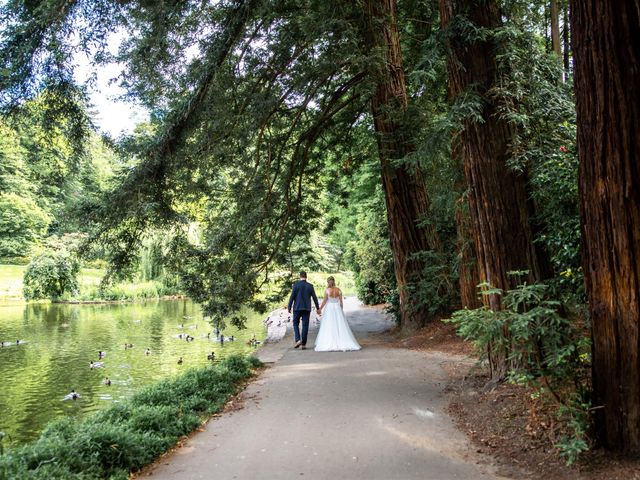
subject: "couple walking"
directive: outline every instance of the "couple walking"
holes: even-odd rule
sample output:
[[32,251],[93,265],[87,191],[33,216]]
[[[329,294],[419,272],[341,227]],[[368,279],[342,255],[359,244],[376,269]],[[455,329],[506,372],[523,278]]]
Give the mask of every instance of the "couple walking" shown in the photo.
[[[323,315],[315,345],[315,351],[340,351],[357,350],[361,348],[354,336],[345,318],[343,310],[343,299],[341,290],[335,286],[335,279],[331,276],[327,278],[327,287],[324,292],[323,302],[320,306],[313,286],[307,281],[307,273],[303,271],[299,273],[301,279],[294,284],[288,304],[288,310],[290,314],[293,308],[293,323],[295,340],[294,348],[306,349],[307,338],[311,309],[311,299],[313,299],[318,315]],[[302,325],[302,331],[300,331],[300,321]]]

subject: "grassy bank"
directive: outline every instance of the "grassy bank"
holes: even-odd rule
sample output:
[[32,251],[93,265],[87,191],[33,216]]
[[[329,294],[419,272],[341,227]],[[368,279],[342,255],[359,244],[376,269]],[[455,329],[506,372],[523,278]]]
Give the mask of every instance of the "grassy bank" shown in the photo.
[[[103,269],[89,268],[82,268],[79,277],[79,283],[80,291],[75,295],[65,297],[63,301],[124,301],[152,299],[182,293],[172,289],[168,289],[161,281],[125,282],[114,285],[102,290],[98,287],[105,272]],[[0,301],[17,301],[24,300],[22,292],[23,280],[26,265],[0,265]],[[351,272],[341,272],[343,273],[332,274],[336,280],[337,286],[341,288],[345,296],[351,296],[356,295],[355,283]],[[318,272],[309,272],[309,280],[315,287],[317,293],[321,297],[326,286],[326,279],[330,274]]]
[[253,357],[234,356],[226,359],[217,365],[190,370],[176,378],[167,379],[144,389],[128,400],[97,413],[81,422],[66,417],[49,425],[35,442],[4,453],[0,458],[0,479],[26,478],[33,479],[127,479],[130,472],[138,470],[175,445],[180,437],[191,432],[202,423],[203,419],[220,410],[231,396],[237,393],[242,382],[253,375],[253,369],[261,363]]
[[[99,285],[105,272],[103,269],[89,268],[82,268],[78,280],[80,291],[75,295],[66,296],[62,301],[118,301],[141,300],[163,297],[163,296],[180,294],[174,289],[168,289],[161,281],[122,282],[101,290]],[[0,301],[24,301],[22,290],[23,284],[23,277],[27,267],[23,265],[0,265]]]

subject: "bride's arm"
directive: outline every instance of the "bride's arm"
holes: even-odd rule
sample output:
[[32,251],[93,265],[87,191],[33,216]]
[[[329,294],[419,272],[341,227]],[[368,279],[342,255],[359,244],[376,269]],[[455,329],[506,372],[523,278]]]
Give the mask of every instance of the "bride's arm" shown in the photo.
[[341,309],[344,309],[343,304],[343,295],[341,290],[339,288],[339,297]]

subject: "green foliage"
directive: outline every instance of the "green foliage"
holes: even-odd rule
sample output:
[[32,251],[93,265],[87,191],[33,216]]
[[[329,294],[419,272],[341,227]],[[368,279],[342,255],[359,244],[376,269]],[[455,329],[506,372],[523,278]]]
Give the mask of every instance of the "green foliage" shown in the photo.
[[415,300],[416,304],[424,309],[430,317],[449,312],[452,305],[456,305],[458,292],[456,278],[452,276],[452,268],[453,262],[445,252],[425,251],[415,255],[415,260],[420,262],[424,266],[417,277],[411,279],[407,286]]
[[0,257],[25,256],[29,254],[32,248],[44,235],[50,222],[50,217],[31,199],[27,197],[22,197],[14,193],[0,193]]
[[[586,441],[589,419],[588,383],[589,373],[590,341],[584,325],[568,320],[559,314],[559,302],[548,298],[549,287],[542,284],[529,285],[525,283],[504,293],[503,300],[504,310],[494,311],[486,307],[471,310],[467,309],[454,312],[450,321],[457,326],[458,334],[473,343],[481,354],[486,355],[491,351],[508,351],[507,364],[511,366],[507,376],[512,382],[537,388],[541,392],[551,395],[560,405],[559,415],[566,421],[573,435],[562,440],[558,447],[569,462],[574,461],[577,454],[586,449]],[[488,285],[481,285],[483,294],[503,294],[499,289],[493,289]]]
[[358,298],[366,304],[375,304],[386,303],[395,290],[396,284],[393,266],[393,260],[390,247],[385,212],[380,206],[382,201],[379,189],[375,198],[381,203],[369,205],[371,209],[358,218],[356,229],[356,235],[349,245],[351,258],[350,264],[355,274],[355,281]]
[[591,402],[585,398],[585,394],[574,393],[567,403],[561,405],[558,412],[558,417],[565,422],[571,434],[561,436],[555,445],[562,457],[565,458],[567,465],[572,465],[580,456],[591,448],[592,444],[589,434],[589,428],[591,424],[591,419],[589,414],[591,406]]
[[190,370],[176,378],[164,380],[140,391],[129,400],[97,413],[80,423],[71,418],[64,418],[49,425],[35,442],[9,451],[0,457],[0,478],[71,479],[127,478],[129,472],[138,470],[174,445],[180,437],[190,432],[201,424],[202,418],[220,410],[231,396],[237,393],[240,383],[252,375],[252,370],[260,365],[259,361],[251,357],[232,356],[223,360],[219,365]]
[[554,278],[549,284],[560,298],[569,303],[584,302],[583,276],[581,266],[578,193],[578,161],[576,149],[576,123],[574,102],[570,82],[562,83],[562,67],[554,54],[545,52],[538,36],[509,24],[493,33],[498,46],[497,61],[500,81],[492,93],[500,100],[501,110],[500,115],[515,128],[510,147],[511,157],[509,161],[512,168],[527,172],[530,182],[531,194],[536,210],[537,242],[541,244],[548,253],[554,270]]
[[75,300],[86,301],[98,300],[111,301],[128,301],[135,300],[156,299],[165,296],[179,294],[179,289],[169,287],[160,281],[139,281],[137,282],[122,282],[111,285],[99,285],[88,287],[81,289],[80,293],[72,298]]
[[35,300],[44,299],[59,300],[66,294],[74,294],[78,292],[78,276],[80,269],[80,264],[75,254],[64,249],[48,250],[33,259],[25,271],[23,293],[26,300]]

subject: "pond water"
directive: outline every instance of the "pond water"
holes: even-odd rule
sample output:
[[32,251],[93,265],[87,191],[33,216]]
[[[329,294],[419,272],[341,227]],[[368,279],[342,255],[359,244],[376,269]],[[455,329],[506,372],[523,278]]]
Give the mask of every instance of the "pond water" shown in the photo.
[[[256,348],[246,343],[255,334],[260,341],[265,337],[264,316],[248,311],[247,329],[241,331],[228,326],[222,334],[226,337],[234,336],[236,340],[219,343],[212,328],[203,318],[200,308],[189,300],[167,300],[141,303],[86,305],[37,304],[29,305],[0,305],[0,340],[4,345],[0,350],[0,430],[8,434],[8,444],[15,445],[34,439],[49,421],[60,416],[79,417],[128,398],[141,387],[189,368],[210,363],[206,356],[213,351],[217,361],[231,354],[248,352]],[[72,388],[82,396],[77,401],[62,401]],[[90,361],[104,362],[104,367],[91,369]],[[98,359],[98,351],[105,351],[104,359]],[[195,339],[189,342],[183,339],[187,334]],[[110,386],[104,383],[106,376],[112,381]],[[125,343],[134,345],[125,349]]]

